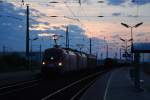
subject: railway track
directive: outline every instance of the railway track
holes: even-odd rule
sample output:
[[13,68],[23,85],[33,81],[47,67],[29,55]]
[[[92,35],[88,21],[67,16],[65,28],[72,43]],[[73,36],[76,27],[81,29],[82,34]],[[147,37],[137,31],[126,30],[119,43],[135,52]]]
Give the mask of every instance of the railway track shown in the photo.
[[72,76],[74,77],[61,78],[53,80],[49,79],[50,80],[45,80],[41,79],[29,81],[21,83],[11,85],[3,87],[0,88],[0,99],[3,100],[8,100],[12,99],[23,100],[31,99],[40,100],[75,100],[80,98],[89,86],[91,86],[95,81],[98,76],[108,71],[100,71],[102,72],[97,72],[93,74],[92,73],[84,76],[81,75],[80,77],[78,76],[79,77]]
[[39,84],[40,79],[36,79],[34,80],[26,81],[18,83],[13,83],[13,84],[1,87],[0,88],[0,96],[4,95],[15,92],[16,91],[18,91],[28,88],[35,86],[38,84]]
[[68,85],[60,89],[59,89],[56,91],[42,98],[41,100],[61,100],[59,99],[68,100],[78,100],[86,90],[89,87],[96,81],[97,77],[105,72],[104,70],[103,72],[99,72],[85,77]]

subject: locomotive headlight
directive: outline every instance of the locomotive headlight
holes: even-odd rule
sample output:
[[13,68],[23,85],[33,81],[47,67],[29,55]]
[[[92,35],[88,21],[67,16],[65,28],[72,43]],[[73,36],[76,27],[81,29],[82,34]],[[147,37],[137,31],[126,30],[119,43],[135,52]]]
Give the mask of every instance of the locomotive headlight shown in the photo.
[[45,62],[42,62],[43,65],[45,65]]
[[62,62],[59,62],[58,65],[61,66],[62,66]]
[[52,60],[55,58],[53,57],[49,58]]

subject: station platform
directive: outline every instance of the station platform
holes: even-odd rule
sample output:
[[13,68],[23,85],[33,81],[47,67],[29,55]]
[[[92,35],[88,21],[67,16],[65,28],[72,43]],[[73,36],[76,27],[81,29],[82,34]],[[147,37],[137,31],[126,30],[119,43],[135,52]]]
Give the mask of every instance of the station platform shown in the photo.
[[143,91],[137,91],[137,90],[134,86],[133,80],[130,77],[129,72],[129,68],[119,68],[121,69],[116,69],[110,72],[105,75],[98,77],[98,78],[94,84],[90,87],[88,89],[83,95],[80,99],[81,100],[150,100],[150,76],[146,75],[145,73],[141,72],[141,78],[142,82],[141,85],[143,89]]

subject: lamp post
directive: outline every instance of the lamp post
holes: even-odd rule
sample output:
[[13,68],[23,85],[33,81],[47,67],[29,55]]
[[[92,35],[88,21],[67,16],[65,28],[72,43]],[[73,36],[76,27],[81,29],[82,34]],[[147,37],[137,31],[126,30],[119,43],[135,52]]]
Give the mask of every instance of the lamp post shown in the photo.
[[132,40],[130,39],[131,40],[124,39],[120,37],[120,40],[124,42],[125,44],[126,45],[121,47],[123,47],[125,51],[125,56],[127,61],[128,48],[129,47],[131,47],[127,45],[129,44],[127,42]]
[[127,28],[130,28],[131,30],[131,51],[132,53],[134,49],[133,46],[133,28],[136,28],[143,24],[143,22],[138,23],[136,25],[132,26],[131,26],[124,23],[122,23],[120,24]]
[[[130,75],[131,77],[133,72],[134,74],[134,81],[135,89],[136,87],[139,91],[143,91],[142,87],[141,89],[140,78],[140,64],[139,66],[140,61],[140,57],[139,53],[136,53],[134,56],[134,62],[135,66],[134,64],[134,69],[130,70]],[[127,28],[131,28],[131,50],[132,54],[134,51],[133,42],[133,38],[132,29],[135,28],[136,28],[143,24],[143,22],[139,23],[135,24],[137,25],[131,26],[130,26],[124,23],[120,23]],[[133,59],[133,54],[132,56],[132,61]]]
[[90,55],[92,52],[92,40],[93,39],[89,38],[90,44]]
[[121,51],[122,53],[121,49],[121,47],[119,53],[120,51],[120,60],[122,60],[122,55]]

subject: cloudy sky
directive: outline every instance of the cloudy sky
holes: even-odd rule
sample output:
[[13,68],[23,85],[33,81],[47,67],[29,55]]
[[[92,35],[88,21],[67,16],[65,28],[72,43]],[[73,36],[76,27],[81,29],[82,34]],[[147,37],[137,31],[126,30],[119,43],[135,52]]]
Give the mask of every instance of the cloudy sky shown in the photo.
[[[36,9],[41,13],[43,13],[42,15],[36,13],[36,11],[33,15],[36,20],[44,22],[48,22],[49,25],[45,24],[39,24],[32,27],[36,27],[37,30],[46,30],[50,27],[56,26],[60,27],[64,25],[70,24],[75,24],[85,30],[84,34],[85,34],[89,37],[96,37],[101,38],[106,37],[107,40],[117,40],[113,37],[117,37],[130,38],[130,30],[126,28],[120,24],[122,22],[132,26],[140,22],[141,22],[145,23],[143,25],[133,30],[135,36],[135,41],[139,41],[144,42],[148,40],[150,41],[150,40],[146,38],[150,31],[149,27],[150,25],[150,13],[148,13],[150,8],[150,0],[99,0],[104,2],[100,2],[97,0],[24,0],[24,3],[26,3],[30,4],[30,7]],[[59,16],[55,18],[53,18],[49,17],[52,16]],[[50,2],[55,1],[59,3],[52,3]],[[103,17],[96,17],[98,16],[105,16]],[[16,1],[16,0],[12,0],[12,1]],[[18,0],[18,2],[22,0]]]
[[[143,24],[137,28],[133,28],[134,42],[150,42],[150,15],[149,11],[150,7],[150,0],[0,0],[0,16],[8,16],[10,13],[15,18],[9,19],[10,18],[1,17],[0,19],[3,23],[0,28],[6,28],[8,24],[7,21],[10,22],[10,20],[19,19],[14,22],[20,23],[17,26],[17,32],[25,31],[25,14],[26,4],[29,4],[30,8],[30,36],[33,38],[39,35],[36,34],[58,34],[65,35],[65,26],[70,26],[70,32],[71,36],[70,37],[72,41],[71,46],[82,42],[88,49],[88,38],[93,38],[93,45],[97,51],[98,50],[101,49],[101,51],[105,51],[105,40],[110,44],[110,49],[116,50],[117,49],[113,47],[121,48],[119,46],[124,44],[120,41],[120,37],[129,40],[131,35],[130,34],[130,28],[123,27],[120,23],[122,22],[132,26],[136,25],[138,23],[143,22]],[[7,7],[12,5],[13,10],[17,12],[15,13]],[[0,29],[1,33],[6,33],[7,31]],[[2,4],[2,2],[6,2],[10,4],[8,5]],[[65,44],[63,39],[60,43]],[[23,23],[18,21],[23,19]],[[7,43],[3,40],[3,44]],[[52,16],[58,16],[56,17],[50,17]],[[56,2],[58,3],[51,3]],[[102,16],[104,17],[97,17]]]

